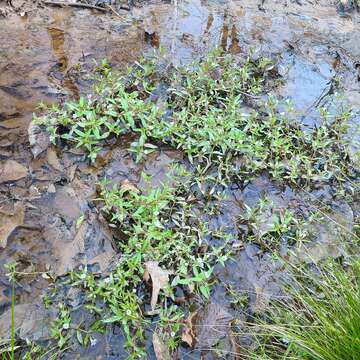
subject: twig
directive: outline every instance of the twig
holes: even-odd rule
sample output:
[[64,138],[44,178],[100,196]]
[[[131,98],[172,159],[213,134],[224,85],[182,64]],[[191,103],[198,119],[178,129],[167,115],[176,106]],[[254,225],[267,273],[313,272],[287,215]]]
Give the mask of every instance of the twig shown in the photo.
[[[46,5],[54,6],[67,7],[65,6],[74,7],[85,8],[92,9],[104,12],[107,12],[107,9],[103,7],[88,4],[80,3],[73,3],[57,1],[44,1],[42,2]],[[107,4],[106,6],[115,14],[120,17],[122,16],[114,10],[111,6]],[[123,10],[130,11],[130,7],[121,4],[120,9]]]
[[172,37],[171,44],[171,51],[173,62],[175,62],[175,53],[176,37],[175,35],[177,26],[178,16],[178,0],[173,0],[174,4],[174,8],[173,25],[171,36]]
[[17,228],[20,228],[28,230],[37,231],[41,231],[43,230],[43,226],[36,225],[32,225],[22,224],[20,225],[18,225]]
[[93,5],[80,3],[72,3],[56,1],[44,1],[43,3],[46,5],[54,6],[67,7],[65,6],[74,7],[85,8],[92,9],[104,12],[107,12],[107,9],[105,8]]
[[112,5],[106,4],[106,7],[110,9],[116,16],[122,19],[124,18],[111,6]]
[[240,91],[239,92],[239,93],[245,96],[255,99],[261,99],[261,96],[254,95],[246,92]]

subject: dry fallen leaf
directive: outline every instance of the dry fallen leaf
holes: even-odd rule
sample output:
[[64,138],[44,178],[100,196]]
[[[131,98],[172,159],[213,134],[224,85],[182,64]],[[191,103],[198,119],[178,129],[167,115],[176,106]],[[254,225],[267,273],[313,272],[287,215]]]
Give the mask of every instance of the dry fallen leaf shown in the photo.
[[149,277],[151,277],[152,283],[152,287],[151,308],[153,312],[157,303],[159,291],[165,287],[168,283],[169,279],[170,271],[161,269],[156,261],[149,261],[145,263],[145,267],[144,280],[149,282]]
[[[32,341],[50,339],[50,325],[51,317],[48,315],[52,314],[46,310],[42,302],[35,302],[33,303],[17,304],[14,308],[15,317],[14,318],[14,329],[21,339],[28,339]],[[0,316],[0,339],[6,339],[10,337],[12,324],[11,318],[12,316],[12,309],[10,308]]]
[[127,179],[126,179],[122,181],[121,186],[121,190],[125,192],[127,191],[136,192],[134,193],[139,193],[139,189],[132,183]]
[[222,306],[216,303],[209,303],[205,308],[199,311],[196,319],[195,330],[197,343],[196,346],[197,349],[209,349],[215,345],[219,340],[228,336],[230,329],[230,324],[232,317]]
[[69,229],[63,225],[62,217],[58,216],[54,217],[54,222],[49,226],[44,228],[43,233],[44,238],[52,241],[53,247],[53,253],[56,260],[52,265],[52,272],[57,276],[61,276],[77,267],[81,264],[98,264],[101,272],[106,272],[110,263],[116,254],[111,242],[111,233],[99,221],[96,214],[90,213],[87,216],[87,220],[82,222],[77,229],[75,225]]
[[76,165],[73,165],[67,168],[66,169],[67,176],[70,182],[72,182],[74,180],[76,171],[78,166],[78,165],[74,164]]
[[56,188],[54,184],[50,184],[48,187],[47,192],[50,193],[56,193]]
[[264,312],[267,308],[268,307],[271,296],[266,290],[265,288],[256,284],[254,284],[256,298],[254,306],[254,309],[253,309],[255,313],[260,313]]
[[23,224],[24,221],[25,211],[24,207],[22,203],[17,203],[14,207],[14,213],[12,214],[0,213],[0,248],[6,248],[8,238],[11,234],[18,226]]
[[182,334],[182,341],[189,345],[191,348],[194,344],[196,339],[196,334],[194,333],[193,324],[194,324],[197,313],[197,311],[191,313],[186,320],[186,325]]
[[15,181],[25,177],[28,175],[28,171],[26,167],[25,167],[19,163],[13,160],[5,160],[7,161],[0,162],[0,183],[11,181]]
[[156,357],[157,360],[171,360],[171,357],[168,346],[163,339],[158,333],[154,332],[153,335],[153,339],[152,339],[154,350]]

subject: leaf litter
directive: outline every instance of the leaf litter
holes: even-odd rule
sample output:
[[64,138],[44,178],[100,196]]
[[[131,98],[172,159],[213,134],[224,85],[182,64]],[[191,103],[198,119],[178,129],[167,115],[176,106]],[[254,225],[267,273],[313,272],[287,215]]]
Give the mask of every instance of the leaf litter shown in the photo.
[[158,261],[149,261],[145,263],[144,281],[148,282],[151,277],[152,284],[151,307],[151,311],[154,311],[157,303],[160,290],[165,288],[168,284],[169,280],[169,276],[173,273],[167,270],[163,270],[159,265]]
[[2,212],[0,208],[0,248],[5,248],[7,244],[8,239],[15,229],[19,226],[23,225],[24,221],[25,213],[25,209],[23,203],[19,202],[14,205],[14,209],[13,213]]
[[156,358],[158,360],[171,360],[172,358],[170,354],[169,347],[167,343],[166,343],[160,333],[154,332],[153,334],[152,341]]
[[0,162],[0,184],[3,183],[12,181],[16,181],[26,177],[28,175],[28,171],[27,168],[18,162],[10,159],[11,160],[7,160]]

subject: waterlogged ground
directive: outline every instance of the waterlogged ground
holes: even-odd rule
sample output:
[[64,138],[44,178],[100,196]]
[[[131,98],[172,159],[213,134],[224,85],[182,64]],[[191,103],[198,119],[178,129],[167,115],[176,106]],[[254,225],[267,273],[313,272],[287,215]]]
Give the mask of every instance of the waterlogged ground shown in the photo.
[[[184,154],[169,148],[153,152],[141,163],[136,163],[126,150],[132,138],[123,138],[100,152],[95,163],[90,165],[81,149],[64,151],[51,145],[29,125],[39,103],[60,103],[92,92],[93,79],[89,75],[96,62],[105,58],[118,70],[161,47],[174,64],[185,64],[205,57],[210,49],[219,47],[236,56],[245,56],[252,51],[257,55],[275,58],[278,75],[272,90],[274,94],[291,100],[304,126],[318,123],[317,108],[333,100],[339,89],[343,97],[337,101],[348,101],[357,110],[360,106],[360,15],[355,11],[343,12],[336,2],[322,1],[205,1],[193,0],[136,3],[125,10],[114,4],[102,11],[73,7],[57,7],[30,2],[13,0],[11,6],[0,3],[0,108],[0,339],[8,339],[10,332],[11,287],[4,265],[14,261],[18,263],[17,271],[15,321],[20,339],[44,342],[49,338],[49,324],[58,314],[58,303],[62,301],[74,310],[74,322],[91,323],[92,317],[82,306],[85,296],[81,291],[61,283],[68,272],[84,264],[105,275],[119,258],[113,239],[114,231],[99,213],[95,203],[96,183],[105,176],[118,184],[126,180],[143,191],[157,186],[166,179],[172,164],[183,160]],[[224,228],[233,238],[236,251],[225,267],[216,266],[214,279],[215,283],[208,303],[195,299],[198,310],[195,327],[209,329],[206,333],[198,331],[196,344],[181,347],[176,356],[181,359],[243,358],[239,354],[239,345],[228,328],[230,323],[241,329],[249,314],[265,311],[271,297],[280,294],[279,281],[284,276],[283,265],[258,245],[247,244],[239,217],[245,216],[247,206],[252,208],[266,195],[274,203],[258,221],[258,231],[266,231],[273,213],[282,209],[300,209],[305,212],[325,204],[332,206],[327,215],[328,222],[318,224],[316,241],[305,249],[298,249],[297,258],[303,261],[341,255],[343,247],[334,241],[332,223],[340,224],[343,233],[351,233],[360,213],[359,203],[338,198],[331,186],[321,186],[310,191],[272,181],[264,174],[244,186],[233,185],[227,190],[226,198],[219,202],[219,214],[208,219],[214,228]],[[122,329],[110,325],[105,334],[92,334],[90,345],[81,348],[79,337],[62,356],[68,359],[126,359]],[[150,326],[147,336],[146,350],[149,358],[155,358]],[[52,298],[53,304],[46,309],[42,304],[45,292]],[[150,185],[141,177],[142,171],[153,176]],[[178,302],[185,301],[186,294],[178,293]],[[150,291],[144,295],[145,302],[150,303]],[[249,295],[245,304],[241,305],[243,294]],[[243,345],[249,343],[245,335],[241,340]],[[216,351],[210,349],[221,342]]]

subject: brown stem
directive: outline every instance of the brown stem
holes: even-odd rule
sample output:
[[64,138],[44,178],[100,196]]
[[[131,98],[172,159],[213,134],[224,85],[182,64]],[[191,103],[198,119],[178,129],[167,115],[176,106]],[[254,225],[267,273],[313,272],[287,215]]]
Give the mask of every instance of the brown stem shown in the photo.
[[93,5],[80,3],[72,3],[56,1],[46,1],[42,2],[46,5],[55,6],[65,7],[67,6],[72,7],[76,7],[92,9],[104,12],[107,12],[107,9],[105,8]]

